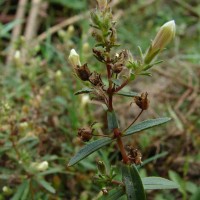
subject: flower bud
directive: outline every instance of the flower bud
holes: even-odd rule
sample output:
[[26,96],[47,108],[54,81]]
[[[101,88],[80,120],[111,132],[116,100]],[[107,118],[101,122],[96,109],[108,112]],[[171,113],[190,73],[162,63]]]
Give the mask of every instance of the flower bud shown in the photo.
[[70,25],[67,30],[68,33],[71,34],[74,32],[74,26],[72,25]]
[[36,169],[39,171],[44,171],[48,169],[49,165],[47,161],[44,161],[40,163],[36,166]]
[[2,190],[4,195],[7,196],[11,195],[13,192],[13,191],[10,187],[4,186],[3,186]]
[[98,171],[103,175],[106,174],[106,169],[105,165],[103,161],[98,161],[97,164]]
[[73,48],[70,52],[69,58],[70,64],[74,67],[81,66],[79,55],[77,53]]
[[176,21],[172,20],[163,25],[159,30],[156,36],[147,52],[145,56],[144,61],[147,64],[149,64],[160,51],[164,49],[167,44],[174,38],[176,29],[175,22]]

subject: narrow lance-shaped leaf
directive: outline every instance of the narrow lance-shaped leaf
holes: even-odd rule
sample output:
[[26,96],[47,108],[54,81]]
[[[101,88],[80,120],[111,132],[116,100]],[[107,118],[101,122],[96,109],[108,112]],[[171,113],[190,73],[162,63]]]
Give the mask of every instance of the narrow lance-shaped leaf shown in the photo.
[[107,114],[108,128],[108,129],[110,133],[113,129],[118,128],[118,123],[116,115],[114,111],[113,112],[109,112],[108,110]]
[[120,91],[116,93],[118,95],[130,97],[134,97],[139,96],[139,94],[135,92],[127,91],[128,92],[124,91]]
[[127,165],[122,165],[122,173],[123,181],[125,185],[127,197],[128,200],[146,200],[146,196],[144,190],[142,181],[139,174],[136,166],[135,165],[131,166]]
[[56,191],[48,182],[43,179],[37,178],[36,180],[38,183],[40,185],[44,188],[51,193],[55,193]]
[[84,88],[80,90],[79,89],[76,93],[75,91],[75,95],[84,94],[85,93],[89,93],[93,91],[93,89],[89,88]]
[[11,199],[12,200],[21,200],[22,195],[23,197],[24,192],[27,188],[28,186],[29,188],[29,181],[25,180],[17,189],[14,195]]
[[139,132],[153,127],[156,126],[163,124],[171,120],[171,118],[165,117],[166,118],[161,118],[146,120],[135,125],[133,125],[129,128],[128,129],[124,135],[122,136],[126,136]]
[[107,145],[113,141],[113,139],[109,138],[102,138],[104,139],[100,139],[92,142],[88,144],[87,144],[76,153],[74,157],[73,156],[69,162],[68,166],[71,166],[75,164],[91,154],[102,147],[106,145]]
[[158,177],[144,177],[146,178],[142,178],[142,180],[144,187],[145,190],[149,190],[164,189],[177,189],[179,186],[174,182],[164,178]]

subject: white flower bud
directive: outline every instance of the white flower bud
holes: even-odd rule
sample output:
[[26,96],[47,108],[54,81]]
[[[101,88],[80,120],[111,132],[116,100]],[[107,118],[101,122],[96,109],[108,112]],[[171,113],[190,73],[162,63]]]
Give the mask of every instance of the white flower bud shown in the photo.
[[77,65],[80,66],[81,66],[81,65],[80,61],[79,56],[75,50],[73,48],[70,52],[69,58],[68,58],[70,62],[73,67],[77,67]]
[[72,25],[70,25],[67,30],[68,33],[71,34],[74,32],[74,26]]
[[17,50],[14,55],[14,58],[17,60],[19,60],[21,56],[21,52],[18,50]]
[[172,20],[163,25],[159,30],[156,36],[147,52],[145,58],[145,63],[150,63],[153,59],[160,51],[164,49],[167,44],[175,37],[176,27],[175,22],[176,21]]
[[62,71],[61,70],[57,70],[55,76],[56,74],[57,79],[58,78],[62,77]]
[[36,169],[39,171],[44,171],[48,169],[49,165],[47,161],[44,161],[40,163],[36,166]]
[[90,100],[89,95],[83,95],[81,99],[81,105],[84,107]]
[[4,186],[2,189],[3,192],[6,192],[10,189],[6,186]]

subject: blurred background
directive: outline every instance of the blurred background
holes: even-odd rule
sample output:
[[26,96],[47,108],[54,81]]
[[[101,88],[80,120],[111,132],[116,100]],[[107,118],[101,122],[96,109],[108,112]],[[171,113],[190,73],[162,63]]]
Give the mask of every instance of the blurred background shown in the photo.
[[[83,87],[82,83],[74,77],[73,72],[68,62],[69,51],[74,47],[80,55],[82,64],[88,62],[91,69],[100,72],[105,71],[92,55],[93,42],[88,11],[96,6],[95,0],[0,0],[0,200],[10,199],[15,200],[43,199],[62,200],[85,200],[96,199],[100,193],[101,187],[92,179],[96,173],[96,160],[103,160],[106,164],[120,162],[120,154],[116,153],[117,146],[106,147],[73,167],[67,167],[67,163],[74,153],[84,145],[77,137],[77,129],[97,121],[96,128],[100,134],[106,129],[106,116],[101,106],[90,100],[87,95],[74,96],[75,92]],[[145,52],[160,26],[174,18],[177,29],[176,38],[158,58],[165,61],[151,70],[153,77],[139,78],[129,86],[129,90],[139,92],[148,92],[150,100],[150,109],[141,116],[140,120],[151,118],[168,116],[174,119],[164,126],[148,130],[136,137],[132,136],[126,143],[133,145],[143,153],[143,161],[152,158],[152,162],[145,165],[140,172],[142,176],[160,176],[171,179],[180,185],[179,190],[148,192],[148,199],[157,200],[199,200],[200,186],[200,61],[200,2],[196,0],[137,0],[112,0],[114,17],[117,23],[118,40],[122,49],[130,49],[135,57],[139,56],[138,45]],[[115,97],[114,106],[119,117],[121,127],[128,125],[139,111],[135,104],[129,105],[134,100],[130,98]]]

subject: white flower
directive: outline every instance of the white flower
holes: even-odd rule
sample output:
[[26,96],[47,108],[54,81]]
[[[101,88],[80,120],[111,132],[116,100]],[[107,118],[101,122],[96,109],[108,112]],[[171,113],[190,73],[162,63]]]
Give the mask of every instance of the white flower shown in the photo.
[[76,65],[81,66],[79,55],[77,53],[73,48],[70,52],[69,59],[70,62],[73,67],[77,67],[78,66]]
[[161,27],[160,28],[156,36],[152,42],[152,43],[145,56],[145,60],[144,58],[145,63],[150,63],[157,54],[166,47],[166,45],[175,37],[176,27],[175,22],[176,21],[172,20],[166,23]]

